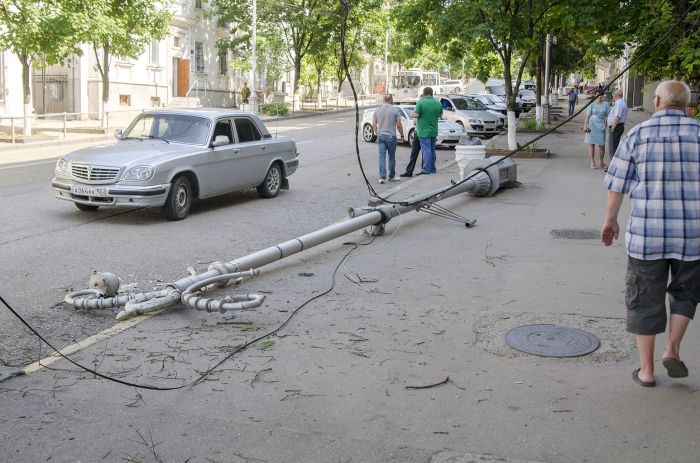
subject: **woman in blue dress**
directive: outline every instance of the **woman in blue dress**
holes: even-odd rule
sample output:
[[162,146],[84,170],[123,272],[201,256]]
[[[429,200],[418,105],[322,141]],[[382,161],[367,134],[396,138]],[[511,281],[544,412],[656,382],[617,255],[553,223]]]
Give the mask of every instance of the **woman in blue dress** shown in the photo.
[[588,144],[588,148],[591,164],[591,170],[596,168],[594,152],[597,144],[599,153],[600,167],[605,170],[607,167],[604,161],[606,130],[606,122],[609,109],[609,105],[604,99],[604,94],[600,93],[592,104],[588,108],[585,118],[583,130],[585,132],[584,143]]

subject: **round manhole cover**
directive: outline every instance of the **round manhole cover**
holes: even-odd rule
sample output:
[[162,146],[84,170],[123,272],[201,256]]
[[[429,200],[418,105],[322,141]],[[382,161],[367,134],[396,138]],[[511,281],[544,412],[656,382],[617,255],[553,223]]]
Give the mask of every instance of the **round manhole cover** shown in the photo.
[[578,329],[549,324],[534,324],[515,328],[506,333],[505,340],[508,345],[520,351],[540,356],[555,357],[578,357],[595,351],[600,345],[599,339],[589,333]]

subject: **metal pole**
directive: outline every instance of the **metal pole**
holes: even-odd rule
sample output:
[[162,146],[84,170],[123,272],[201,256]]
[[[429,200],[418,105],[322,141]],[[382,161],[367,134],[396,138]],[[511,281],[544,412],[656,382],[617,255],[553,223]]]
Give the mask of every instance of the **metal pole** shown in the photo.
[[63,114],[63,133],[65,139],[67,136],[67,116],[65,111]]
[[550,101],[549,92],[550,54],[551,34],[547,33],[546,36],[545,64],[545,80],[543,112],[543,120],[547,123],[549,123],[549,113]]
[[252,108],[252,112],[257,112],[257,97],[255,81],[257,55],[256,57],[257,49],[257,0],[252,0],[252,44],[251,67],[250,79],[251,83],[250,90],[251,94],[250,101]]
[[389,30],[387,29],[385,33],[385,74],[386,78],[385,87],[385,93],[389,94],[389,77],[388,58],[388,54],[389,34]]
[[16,143],[15,132],[15,121],[14,116],[12,117],[10,117],[11,123],[11,132],[12,144],[14,144]]

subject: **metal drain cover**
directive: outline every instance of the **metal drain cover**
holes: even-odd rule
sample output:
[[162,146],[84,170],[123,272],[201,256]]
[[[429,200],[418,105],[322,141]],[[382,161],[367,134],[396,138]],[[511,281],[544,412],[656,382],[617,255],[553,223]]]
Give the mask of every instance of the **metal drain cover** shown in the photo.
[[520,351],[536,355],[550,357],[576,357],[585,355],[594,351],[599,347],[600,343],[597,337],[582,330],[550,324],[533,324],[515,328],[506,333],[505,340],[508,345]]

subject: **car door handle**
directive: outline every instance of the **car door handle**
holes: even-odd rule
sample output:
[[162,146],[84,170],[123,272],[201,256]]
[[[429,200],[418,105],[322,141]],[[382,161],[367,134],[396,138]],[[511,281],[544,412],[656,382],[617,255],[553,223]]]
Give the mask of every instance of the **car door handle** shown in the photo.
[[262,145],[261,150],[266,151],[267,150],[267,146],[263,146]]
[[233,154],[239,154],[240,152],[240,150],[238,149],[234,149],[233,152]]

